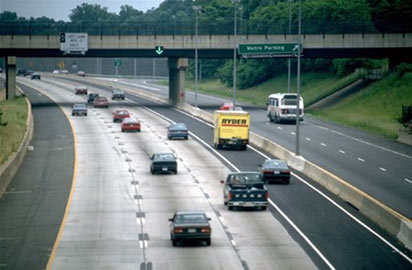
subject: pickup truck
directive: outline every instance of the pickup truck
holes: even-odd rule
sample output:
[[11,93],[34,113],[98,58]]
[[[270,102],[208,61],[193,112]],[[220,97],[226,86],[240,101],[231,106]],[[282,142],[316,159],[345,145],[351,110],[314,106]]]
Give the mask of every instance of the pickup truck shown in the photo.
[[226,181],[221,181],[224,185],[223,194],[224,200],[224,204],[227,205],[229,210],[233,210],[234,207],[258,207],[263,210],[267,210],[269,194],[267,189],[263,182],[262,175],[258,172],[235,172],[227,175]]

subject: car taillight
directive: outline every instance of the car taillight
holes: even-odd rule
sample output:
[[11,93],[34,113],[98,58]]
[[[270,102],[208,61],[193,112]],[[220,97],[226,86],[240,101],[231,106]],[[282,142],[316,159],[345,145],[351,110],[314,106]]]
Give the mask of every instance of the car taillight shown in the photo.
[[267,191],[265,194],[265,199],[268,200],[269,198],[269,193]]
[[289,174],[291,172],[288,170],[282,170],[281,173],[285,174]]
[[269,174],[273,172],[271,171],[266,170],[262,172],[265,174]]
[[232,193],[230,190],[228,194],[228,199],[231,200],[232,198]]
[[210,228],[208,227],[202,227],[201,230],[202,233],[209,233],[210,232]]
[[174,229],[174,233],[183,233],[183,228],[175,227]]

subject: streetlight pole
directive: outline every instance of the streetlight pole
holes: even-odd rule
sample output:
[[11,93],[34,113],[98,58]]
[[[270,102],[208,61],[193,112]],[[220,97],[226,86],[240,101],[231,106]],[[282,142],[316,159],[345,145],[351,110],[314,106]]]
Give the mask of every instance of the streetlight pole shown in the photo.
[[[288,58],[288,93],[292,92],[291,91],[291,60],[292,59]],[[291,34],[291,2],[294,0],[290,0],[288,1],[289,3],[289,37]]]
[[198,107],[198,12],[200,11],[201,7],[199,6],[193,6],[193,10],[195,11],[195,107]]
[[299,9],[298,30],[298,45],[299,43],[297,62],[297,101],[296,122],[296,148],[295,155],[298,156],[300,155],[299,150],[299,136],[300,116],[300,90],[301,84],[300,80],[301,64],[301,16],[301,0],[299,0]]
[[237,75],[236,68],[236,61],[237,37],[237,4],[238,4],[240,0],[232,0],[232,3],[234,3],[234,33],[233,52],[233,76],[233,111],[236,107],[236,73]]

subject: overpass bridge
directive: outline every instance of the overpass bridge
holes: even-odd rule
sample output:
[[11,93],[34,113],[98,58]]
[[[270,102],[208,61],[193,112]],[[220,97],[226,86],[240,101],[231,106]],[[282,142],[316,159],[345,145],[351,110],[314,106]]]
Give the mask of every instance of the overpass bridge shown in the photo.
[[[170,90],[169,97],[173,102],[180,102],[184,97],[184,74],[188,64],[187,58],[195,58],[196,37],[192,34],[182,35],[169,34],[161,35],[154,34],[150,35],[104,35],[88,35],[88,49],[84,57],[167,57],[169,61],[169,86]],[[402,61],[412,61],[412,33],[361,33],[359,34],[306,34],[302,36],[303,58],[354,58],[358,57],[375,58],[389,58],[390,66],[395,66]],[[6,57],[7,91],[6,96],[10,98],[14,96],[15,72],[16,57],[79,57],[78,53],[65,55],[60,49],[60,39],[58,34],[53,35],[47,34],[41,35],[5,33],[0,33],[0,57]],[[197,41],[198,53],[198,58],[233,58],[234,35],[211,34],[205,35],[198,35]],[[260,44],[283,43],[297,43],[298,35],[270,34],[242,34],[236,36],[236,44]],[[159,55],[155,50],[155,46],[162,46],[164,51]],[[286,55],[280,56],[266,55],[262,57],[292,57]]]

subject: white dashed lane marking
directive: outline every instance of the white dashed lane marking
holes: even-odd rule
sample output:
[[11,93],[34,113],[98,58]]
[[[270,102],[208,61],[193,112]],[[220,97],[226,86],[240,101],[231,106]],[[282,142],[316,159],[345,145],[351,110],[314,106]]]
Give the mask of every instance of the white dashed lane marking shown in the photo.
[[404,180],[409,183],[412,184],[412,181],[410,179],[406,178]]
[[379,167],[380,170],[386,172],[387,170],[385,168],[381,167]]
[[280,130],[282,130],[282,127],[278,126],[277,128]]
[[295,135],[295,132],[289,132],[293,135]]
[[358,156],[358,160],[362,162],[365,162],[365,160],[359,157]]
[[341,150],[339,150],[340,153],[345,154],[345,151]]
[[310,141],[311,141],[311,138],[305,137],[305,140]]
[[327,146],[327,144],[323,143],[320,144],[325,147]]

